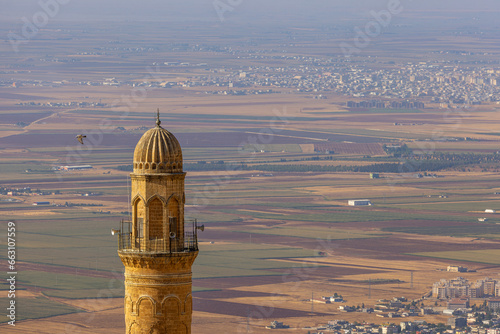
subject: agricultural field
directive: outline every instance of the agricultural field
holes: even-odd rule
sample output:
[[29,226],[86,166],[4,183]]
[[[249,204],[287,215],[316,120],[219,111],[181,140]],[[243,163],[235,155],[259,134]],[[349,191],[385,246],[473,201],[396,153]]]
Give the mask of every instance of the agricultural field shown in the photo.
[[[311,325],[309,295],[341,293],[353,304],[374,302],[378,296],[394,294],[417,298],[428,292],[433,282],[451,275],[437,270],[452,264],[462,264],[478,270],[474,277],[495,275],[498,263],[494,260],[500,237],[499,219],[484,213],[484,209],[499,209],[497,173],[491,172],[438,171],[435,177],[418,178],[413,174],[380,173],[380,179],[370,179],[368,173],[263,172],[232,167],[226,170],[188,172],[186,214],[206,225],[206,231],[200,234],[200,254],[193,268],[194,310],[193,327],[202,331],[227,326],[246,326],[247,311],[266,307],[271,311],[251,320],[251,326],[257,329],[275,318],[298,327]],[[120,329],[122,316],[123,268],[116,253],[117,245],[109,230],[128,217],[129,185],[128,171],[121,171],[116,167],[130,164],[134,146],[143,130],[104,135],[102,142],[80,156],[81,163],[94,165],[93,170],[57,173],[50,169],[62,163],[60,156],[71,155],[78,146],[70,143],[74,134],[67,130],[56,138],[46,130],[41,133],[28,131],[20,142],[9,136],[2,138],[4,158],[2,162],[2,187],[40,189],[44,195],[29,194],[14,196],[16,203],[2,202],[0,208],[5,216],[17,220],[19,228],[20,288],[24,292],[18,299],[30,306],[19,328],[30,328],[44,322],[49,328],[57,328],[61,322],[88,325],[83,333],[114,332],[99,319],[110,316]],[[201,122],[206,129],[194,135],[181,131],[178,136],[184,148],[185,161],[195,164],[202,160],[209,164],[221,161],[251,165],[290,163],[308,165],[368,165],[384,161],[366,161],[362,156],[374,154],[373,146],[394,141],[381,139],[379,144],[353,144],[351,152],[347,143],[331,143],[333,160],[315,160],[314,140],[322,141],[329,137],[323,133],[315,137],[314,132],[283,132],[283,136],[259,146],[259,153],[235,144],[256,133],[255,129],[230,132],[230,144],[224,144],[225,129]],[[314,324],[340,316],[335,308],[316,305]],[[368,197],[374,205],[368,207],[348,207],[347,200]],[[60,206],[32,206],[33,201],[47,200]],[[38,306],[42,302],[55,304],[43,314]],[[386,282],[371,286],[369,297],[367,281]],[[387,153],[379,149],[379,158],[388,159]],[[89,311],[95,314],[89,328]],[[482,216],[489,218],[487,222],[477,223]],[[87,206],[64,206],[66,202]],[[81,195],[95,192],[95,197]],[[64,137],[69,144],[61,146]],[[343,314],[343,318],[357,320]]]
[[[477,271],[463,274],[470,280],[499,275],[500,217],[499,105],[489,103],[461,113],[432,107],[419,110],[380,109],[350,110],[345,107],[345,97],[328,91],[325,99],[313,99],[310,93],[285,91],[278,94],[234,95],[212,95],[208,87],[190,86],[171,88],[147,87],[141,103],[126,103],[134,86],[83,85],[2,87],[0,97],[0,229],[6,232],[8,220],[15,220],[17,229],[19,322],[14,331],[3,322],[0,326],[1,333],[78,333],[123,333],[123,266],[117,254],[118,242],[109,230],[130,217],[130,168],[136,144],[144,132],[155,125],[155,111],[159,107],[162,126],[174,134],[183,148],[186,177],[186,217],[206,226],[199,234],[200,253],[193,267],[193,334],[228,332],[228,328],[261,334],[273,319],[290,324],[296,333],[307,333],[307,328],[335,319],[381,323],[388,321],[375,315],[340,313],[337,305],[311,304],[310,299],[340,293],[349,305],[374,305],[378,299],[402,296],[434,306],[435,300],[421,300],[435,281],[457,275],[444,271],[448,265],[463,265]],[[207,50],[195,55],[182,51],[156,52],[151,54],[95,57],[76,55],[75,65],[39,63],[30,72],[8,73],[25,79],[43,77],[57,67],[63,80],[82,75],[89,81],[121,76],[141,84],[146,65],[172,56],[219,65],[236,60]],[[158,74],[163,81],[183,82],[206,73],[204,67],[172,73],[164,66]],[[50,101],[64,103],[76,101],[100,102],[90,107],[38,105]],[[84,40],[63,46],[55,41],[53,52],[63,54],[66,48],[92,47]],[[92,165],[90,170],[57,171],[57,166]],[[414,155],[404,156],[389,151],[387,147],[406,147]],[[351,199],[370,199],[372,206],[348,206]],[[430,315],[424,319],[430,322],[447,322],[444,315]],[[0,307],[6,304],[7,283],[2,281]],[[0,261],[6,263],[6,244],[0,244]],[[12,72],[5,59],[0,59],[0,69]],[[83,146],[75,138],[79,133],[88,135]],[[383,61],[395,61],[380,50]],[[441,164],[427,168],[421,161]],[[246,67],[261,61],[249,59]],[[36,202],[50,202],[46,205],[32,205]]]

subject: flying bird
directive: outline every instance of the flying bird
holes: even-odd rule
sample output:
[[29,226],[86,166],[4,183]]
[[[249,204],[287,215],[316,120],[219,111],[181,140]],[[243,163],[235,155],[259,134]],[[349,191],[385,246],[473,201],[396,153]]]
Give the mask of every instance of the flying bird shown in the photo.
[[76,137],[79,142],[83,145],[84,144],[83,139],[84,138],[86,138],[86,136],[81,134],[79,135],[76,136]]

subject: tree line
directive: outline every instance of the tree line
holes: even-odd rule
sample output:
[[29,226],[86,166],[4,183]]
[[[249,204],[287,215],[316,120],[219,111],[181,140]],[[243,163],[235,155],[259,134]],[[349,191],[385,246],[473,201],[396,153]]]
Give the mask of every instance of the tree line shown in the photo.
[[[412,154],[410,149],[403,147],[391,152],[398,158],[398,161],[385,162],[361,166],[353,165],[321,165],[299,164],[286,164],[287,160],[282,159],[273,163],[247,164],[243,163],[227,162],[221,160],[213,162],[208,162],[186,163],[182,166],[185,171],[199,171],[254,170],[272,172],[358,172],[393,173],[433,172],[455,167],[470,165],[477,165],[487,163],[496,163],[500,162],[500,154],[485,154],[463,153],[462,154],[450,153],[436,152],[432,154]],[[133,165],[123,165],[117,167],[118,170],[127,171],[133,171]],[[320,159],[309,158],[306,160],[318,160]],[[321,160],[332,160],[330,157]],[[372,160],[382,161],[377,158]],[[368,158],[364,161],[372,159]],[[393,160],[393,157],[388,158]]]

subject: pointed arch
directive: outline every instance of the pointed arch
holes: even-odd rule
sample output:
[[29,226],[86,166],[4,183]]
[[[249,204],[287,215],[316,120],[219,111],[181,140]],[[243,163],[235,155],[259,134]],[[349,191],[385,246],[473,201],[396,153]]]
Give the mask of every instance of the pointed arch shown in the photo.
[[133,227],[132,229],[132,233],[135,239],[134,243],[135,247],[140,247],[141,240],[144,236],[146,216],[146,207],[144,199],[139,193],[134,198],[132,202],[132,209],[133,213],[132,222]]
[[164,223],[164,203],[160,200],[158,196],[156,196],[147,204],[148,210],[148,234],[150,240],[155,239],[163,239],[164,235],[162,234],[164,233],[163,229]]
[[170,195],[166,202],[167,206],[171,204],[169,203],[173,200],[177,201],[178,204],[182,202],[181,201],[179,195],[175,193],[171,194],[173,195]]
[[146,202],[146,206],[150,207],[149,206],[152,200],[159,199],[162,203],[162,204],[166,206],[167,204],[167,200],[165,200],[165,198],[157,194],[153,194],[155,195],[150,196]]
[[133,206],[135,202],[139,199],[143,201],[145,204],[146,202],[144,198],[143,198],[141,194],[137,193],[133,198],[131,202],[132,202],[132,204]]
[[167,202],[167,215],[169,219],[169,231],[174,233],[178,236],[180,236],[180,202],[177,195],[176,194],[172,194],[169,198]]

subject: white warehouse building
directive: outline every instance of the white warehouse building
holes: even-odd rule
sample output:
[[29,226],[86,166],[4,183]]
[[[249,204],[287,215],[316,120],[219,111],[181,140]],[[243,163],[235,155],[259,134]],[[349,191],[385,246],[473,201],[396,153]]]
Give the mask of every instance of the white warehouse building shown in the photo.
[[349,200],[348,203],[349,206],[371,206],[372,204],[370,200],[366,199],[363,199],[359,200]]

